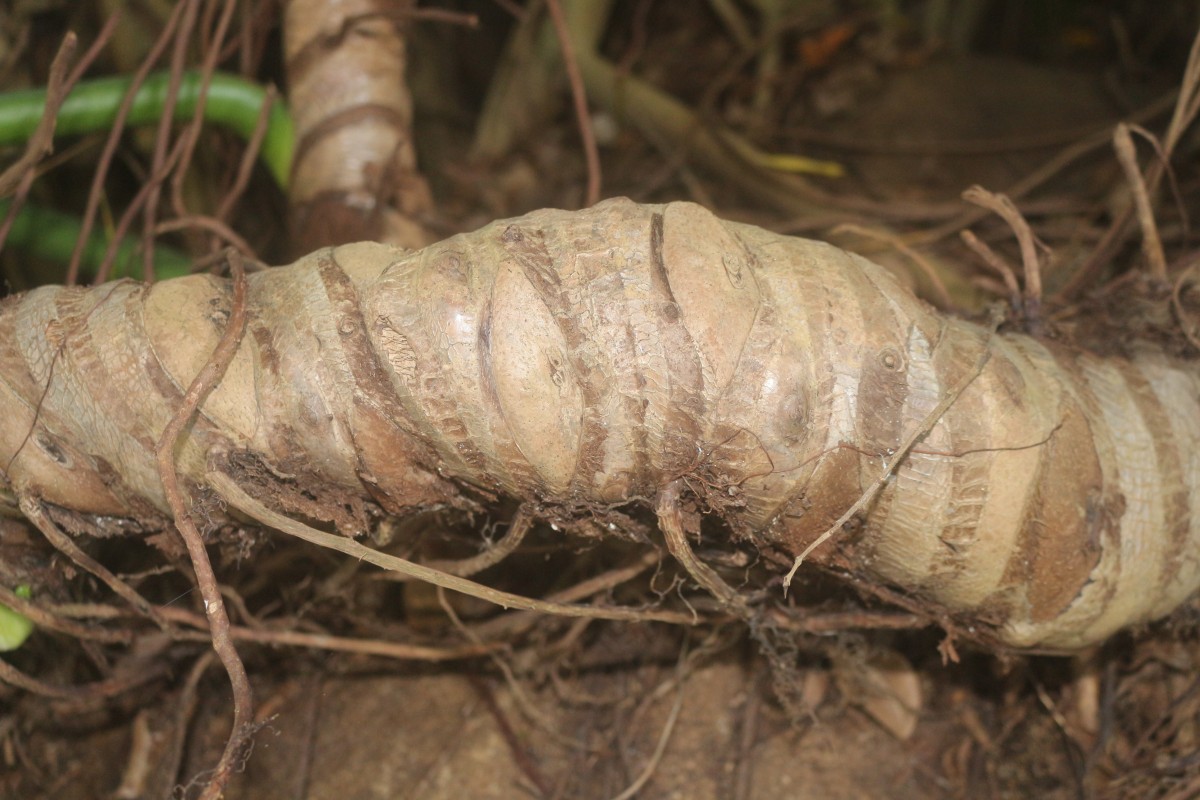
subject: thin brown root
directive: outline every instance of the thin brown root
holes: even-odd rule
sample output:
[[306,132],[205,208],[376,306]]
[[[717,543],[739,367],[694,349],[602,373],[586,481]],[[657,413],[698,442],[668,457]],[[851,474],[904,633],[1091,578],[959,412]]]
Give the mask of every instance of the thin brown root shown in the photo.
[[159,184],[170,171],[177,168],[182,151],[182,146],[178,143],[168,155],[160,172],[151,174],[132,199],[115,226],[109,242],[96,273],[94,284],[99,285],[110,280],[121,243],[132,228],[135,219],[158,188]]
[[[192,124],[185,127],[181,135],[183,149],[179,168],[172,177],[171,192],[172,205],[178,215],[185,216],[187,212],[183,197],[183,184],[197,144],[202,127],[201,123],[208,98],[209,86],[221,52],[221,46],[226,36],[238,3],[234,0],[226,0],[221,10],[212,39],[213,45],[206,50],[200,69],[201,80]],[[209,6],[209,10],[216,8],[214,4]]]
[[169,624],[154,606],[132,587],[79,548],[58,526],[49,516],[40,500],[28,494],[22,494],[19,499],[20,510],[39,530],[52,545],[83,570],[95,576],[126,601],[165,630],[169,629]]
[[[591,752],[599,751],[575,738],[564,735],[549,716],[541,710],[525,690],[508,662],[497,653],[491,651],[488,655],[503,676],[517,706],[529,721],[560,744],[569,749]],[[476,631],[464,624],[446,597],[444,587],[439,586],[437,590],[439,605],[455,627],[468,639],[478,645],[483,645]]]
[[[417,21],[426,21],[473,28],[479,27],[479,18],[477,14],[436,8],[407,8],[399,12],[400,16]],[[503,6],[503,2],[497,4]]]
[[674,481],[660,492],[656,505],[656,511],[668,550],[693,578],[722,604],[727,609],[743,618],[749,618],[752,612],[742,596],[725,582],[714,570],[696,557],[688,541],[683,525],[679,502],[682,481]]
[[747,800],[751,795],[755,764],[753,753],[758,740],[762,693],[763,671],[759,669],[754,671],[748,683],[745,702],[742,706],[733,784],[734,785],[733,800]]
[[963,199],[981,207],[992,211],[1005,220],[1013,231],[1019,243],[1024,271],[1024,314],[1032,330],[1036,331],[1040,318],[1040,307],[1043,294],[1040,262],[1038,257],[1036,240],[1028,223],[1012,201],[1006,195],[990,192],[977,185],[963,192]]
[[1129,123],[1129,128],[1132,133],[1140,135],[1153,149],[1157,157],[1157,163],[1162,165],[1163,172],[1168,182],[1185,240],[1190,239],[1189,232],[1190,228],[1188,211],[1178,181],[1176,171],[1171,167],[1168,153],[1159,138],[1143,126],[1133,123]]
[[[1193,41],[1180,90],[1175,96],[1173,115],[1163,139],[1162,153],[1159,160],[1150,164],[1144,177],[1148,195],[1156,191],[1175,148],[1200,111],[1200,32]],[[1057,295],[1057,299],[1069,299],[1087,287],[1095,278],[1102,266],[1110,262],[1129,234],[1134,209],[1130,207],[1125,209],[1113,223],[1086,261]]]
[[53,149],[53,134],[56,126],[58,110],[71,88],[68,78],[72,59],[78,42],[77,36],[70,31],[64,38],[50,67],[44,112],[36,128],[29,138],[24,153],[0,175],[0,197],[7,197],[43,157]]
[[82,624],[48,611],[37,604],[20,596],[4,586],[0,586],[0,603],[25,616],[39,628],[56,631],[83,640],[110,643],[129,644],[133,638],[132,630],[112,630]]
[[1021,308],[1021,297],[1020,288],[1014,271],[1003,257],[969,230],[964,229],[960,234],[960,238],[971,250],[977,254],[984,263],[999,274],[1008,293],[1011,306],[1015,309]]
[[229,675],[233,693],[234,715],[232,728],[224,750],[210,780],[201,795],[202,800],[214,800],[221,797],[253,729],[253,698],[248,676],[231,638],[229,618],[202,538],[184,500],[175,464],[175,449],[184,429],[191,421],[203,399],[220,380],[236,352],[245,329],[246,315],[246,279],[240,257],[232,250],[229,257],[233,280],[233,297],[229,320],[213,353],[189,387],[177,411],[164,430],[157,444],[157,463],[165,494],[174,516],[176,526],[188,550],[209,623],[213,647]]
[[[1024,178],[1008,187],[1005,194],[1016,201],[1027,196],[1074,163],[1109,144],[1112,139],[1106,127],[1066,147]],[[978,209],[971,209],[936,227],[907,236],[906,240],[913,245],[934,243],[986,218],[988,212]],[[1175,104],[1178,94],[1172,91],[1156,99],[1130,116],[1130,121],[1148,121],[1168,110]],[[1090,275],[1094,265],[1088,267],[1085,275],[1085,269],[1080,270],[1076,277],[1083,281]],[[1081,287],[1077,286],[1069,292],[1062,290],[1068,296]]]
[[700,621],[691,615],[677,612],[627,608],[603,608],[565,604],[530,598],[490,588],[479,583],[369,548],[353,540],[317,530],[271,510],[245,492],[228,474],[214,469],[207,473],[206,479],[215,492],[232,507],[264,525],[316,545],[337,551],[382,568],[402,573],[438,586],[465,594],[508,608],[516,608],[561,616],[617,620],[662,622],[690,626]]
[[156,679],[166,671],[165,665],[148,665],[123,677],[106,679],[83,685],[65,686],[50,684],[26,674],[0,658],[0,681],[47,698],[87,703],[118,695]]
[[1193,39],[1182,81],[1178,98],[1170,124],[1164,138],[1165,144],[1164,148],[1168,156],[1174,152],[1175,148],[1200,111],[1200,32]]
[[155,738],[149,723],[150,710],[144,708],[135,717],[131,725],[131,735],[120,784],[111,797],[115,800],[133,800],[147,795],[146,786],[152,764],[151,758],[155,742]]
[[[178,3],[165,23],[162,32],[133,76],[112,123],[112,128],[100,156],[89,193],[81,226],[64,281],[68,285],[74,285],[78,279],[83,251],[92,231],[104,192],[104,184],[123,134],[134,99],[150,72],[172,40],[174,31],[188,3]],[[98,272],[98,277],[107,273],[110,260],[106,252],[105,260]],[[114,235],[114,243],[122,237]]]
[[[154,249],[154,229],[156,224],[162,187],[161,180],[165,175],[164,166],[170,148],[169,141],[173,125],[174,109],[177,103],[186,57],[190,49],[187,45],[200,7],[195,0],[184,0],[182,4],[185,8],[182,22],[174,34],[175,45],[170,59],[169,84],[165,93],[163,110],[158,123],[152,155],[150,175],[157,176],[147,183],[147,197],[143,209],[145,223],[142,240],[143,271],[147,281],[154,281],[153,253]],[[202,113],[197,115],[190,125],[195,126],[197,120],[202,119]]]
[[245,239],[219,218],[202,215],[187,215],[159,223],[153,231],[157,234],[192,228],[205,230],[237,250],[242,257],[257,261],[258,259],[254,249]]
[[985,276],[973,276],[970,281],[972,285],[991,295],[998,297],[1002,297],[1007,296],[1011,298],[1015,297],[1019,302],[1019,295],[1014,296],[1002,282]]
[[198,684],[205,673],[211,666],[216,653],[210,651],[201,655],[193,665],[180,692],[171,742],[167,747],[163,769],[164,781],[165,786],[174,786],[177,780],[184,754],[188,731],[196,708]]
[[[539,768],[537,762],[510,723],[508,716],[497,701],[494,693],[480,675],[470,674],[466,676],[477,696],[481,699],[495,723],[508,748],[514,763],[523,774],[538,797],[553,797],[553,790]],[[444,598],[445,592],[438,588],[439,600]],[[586,623],[587,619],[576,621]]]
[[883,457],[883,471],[850,507],[823,533],[812,542],[797,556],[782,583],[785,595],[797,571],[809,554],[839,531],[854,516],[870,504],[889,478],[905,459],[917,441],[928,433],[966,389],[981,373],[991,356],[990,335],[984,340],[981,354],[974,368],[963,376],[961,380],[947,392],[921,423],[913,429],[890,458]]
[[14,197],[0,226],[0,249],[1,251],[19,212],[38,173],[37,166],[53,149],[53,136],[60,108],[72,89],[108,43],[114,33],[119,16],[119,12],[112,14],[101,29],[93,43],[68,74],[67,69],[78,42],[73,32],[66,35],[50,67],[42,118],[27,142],[25,152],[0,175],[0,197]]
[[213,216],[223,223],[227,222],[229,216],[248,185],[260,152],[268,128],[271,111],[278,99],[278,93],[274,86],[268,86],[260,112],[251,135],[246,144],[233,183],[219,202]]
[[[453,647],[438,647],[415,645],[371,639],[361,639],[280,629],[257,629],[231,625],[229,634],[233,640],[273,646],[303,647],[318,650],[353,653],[409,661],[441,662],[474,658],[484,655],[501,646],[484,644]],[[183,609],[166,609],[167,616],[177,622],[200,628],[207,628],[207,623],[203,617]],[[194,637],[188,633],[180,631],[173,636],[177,640],[189,640]]]
[[[533,516],[528,506],[523,504],[518,510],[504,536],[492,546],[477,555],[459,560],[436,560],[427,562],[426,566],[454,575],[462,577],[473,575],[499,563],[517,549],[533,525]],[[411,580],[409,576],[393,573],[386,573],[389,579],[399,581]]]
[[1116,126],[1113,133],[1113,145],[1118,160],[1124,172],[1132,193],[1138,219],[1143,235],[1142,247],[1151,278],[1159,284],[1164,284],[1168,281],[1166,262],[1145,179],[1138,165],[1135,147],[1133,143],[1129,125],[1122,123]]
[[[632,579],[646,570],[659,564],[661,555],[658,551],[648,550],[631,564],[615,568],[551,595],[548,599],[560,603],[575,602],[612,589]],[[535,625],[539,615],[526,611],[506,614],[481,623],[474,628],[484,640],[490,641],[503,636],[516,637]]]
[[891,611],[874,611],[864,610],[856,611],[807,613],[797,614],[783,608],[772,608],[767,613],[767,619],[772,626],[794,632],[813,633],[832,633],[851,630],[911,630],[925,628],[933,624],[930,619],[916,614]]
[[730,0],[709,0],[709,5],[721,20],[731,37],[736,42],[740,49],[748,53],[756,49],[757,43],[748,23],[736,4]]
[[[541,615],[528,611],[518,611],[496,617],[473,626],[472,630],[483,643],[440,647],[408,644],[375,639],[363,639],[278,628],[254,628],[231,625],[230,633],[234,640],[274,646],[298,647],[375,656],[400,660],[440,662],[477,658],[504,646],[498,639],[511,640],[535,625]],[[631,563],[608,571],[551,595],[550,600],[562,603],[578,601],[613,589],[659,563],[660,556],[657,551],[647,550]],[[130,613],[114,606],[91,604],[36,605],[36,613],[61,623],[73,624],[74,619],[93,619],[108,620],[128,617]],[[159,610],[170,623],[197,629],[194,633],[177,629],[171,635],[177,641],[207,641],[208,622],[204,617],[181,607],[167,606]],[[25,612],[27,602],[18,598],[12,607],[42,626],[38,618]],[[7,603],[7,595],[0,591],[0,602]],[[274,625],[284,625],[284,621],[276,620]]]

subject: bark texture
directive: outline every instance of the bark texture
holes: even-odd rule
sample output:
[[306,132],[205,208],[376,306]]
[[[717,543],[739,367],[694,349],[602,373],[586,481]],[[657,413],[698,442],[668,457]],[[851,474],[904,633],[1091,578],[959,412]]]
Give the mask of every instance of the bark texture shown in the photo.
[[[583,212],[540,211],[412,252],[367,242],[314,252],[293,265],[250,276],[250,328],[222,383],[210,396],[179,452],[180,474],[196,493],[215,464],[285,511],[332,521],[346,534],[362,533],[374,506],[397,515],[448,503],[468,508],[504,494],[527,500],[541,518],[563,525],[621,525],[620,504],[650,501],[670,484],[769,553],[789,557],[802,551],[893,466],[884,488],[853,524],[812,556],[895,586],[1016,647],[1076,649],[1173,610],[1200,585],[1200,368],[1147,348],[1128,358],[1105,358],[940,316],[900,287],[883,268],[824,244],[726,222],[689,203],[645,207],[617,199]],[[229,308],[229,284],[211,276],[193,276],[147,287],[127,281],[89,289],[43,288],[0,305],[0,477],[10,496],[41,500],[74,529],[103,529],[110,518],[133,518],[144,529],[167,525],[166,505],[154,463],[154,442],[220,336]],[[888,462],[923,425],[929,430],[897,466]],[[929,415],[960,387],[936,422]]]

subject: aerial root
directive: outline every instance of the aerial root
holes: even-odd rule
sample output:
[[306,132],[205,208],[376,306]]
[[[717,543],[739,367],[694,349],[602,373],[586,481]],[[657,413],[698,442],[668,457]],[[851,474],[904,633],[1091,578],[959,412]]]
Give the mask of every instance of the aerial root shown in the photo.
[[1036,334],[1041,330],[1041,308],[1043,291],[1041,275],[1042,270],[1038,252],[1038,242],[1027,221],[1007,195],[987,191],[982,186],[973,186],[963,192],[962,199],[998,214],[1009,226],[1017,238],[1021,254],[1024,277],[1021,309],[1029,332]]
[[225,472],[215,469],[208,472],[206,480],[215,492],[230,506],[263,525],[319,546],[338,551],[367,563],[508,608],[517,608],[560,616],[632,621],[652,621],[691,626],[701,621],[692,615],[662,610],[613,607],[609,608],[568,604],[526,597],[498,590],[456,575],[369,548],[349,538],[320,531],[272,510],[251,496]]
[[742,596],[725,582],[712,568],[698,559],[689,544],[684,530],[679,500],[682,482],[677,479],[660,492],[656,505],[656,511],[667,548],[672,555],[696,581],[718,600],[727,610],[744,619],[750,618],[752,611]]
[[1145,177],[1138,166],[1136,151],[1128,123],[1119,123],[1113,132],[1113,146],[1131,191],[1139,224],[1143,233],[1142,247],[1151,278],[1157,283],[1165,285],[1168,279],[1166,261]]
[[[503,537],[493,545],[477,555],[457,560],[434,560],[426,562],[425,566],[461,577],[473,575],[501,562],[515,551],[533,526],[534,519],[529,504],[522,504],[518,509]],[[412,580],[410,576],[398,573],[389,573],[388,577],[400,581]]]
[[27,493],[21,493],[19,497],[19,509],[38,529],[53,546],[83,570],[95,576],[144,615],[150,618],[164,630],[170,630],[170,625],[156,609],[136,590],[78,547],[71,539],[50,517],[42,501]]
[[121,677],[107,678],[86,684],[66,686],[51,684],[26,674],[4,660],[0,658],[0,682],[23,689],[31,693],[49,698],[79,703],[86,703],[115,696],[156,679],[166,672],[166,666],[148,666]]
[[202,537],[183,495],[175,462],[176,445],[206,396],[220,381],[238,349],[246,327],[247,307],[247,283],[242,257],[231,249],[227,254],[233,281],[233,294],[228,322],[214,351],[189,386],[179,406],[157,441],[156,458],[160,479],[178,531],[186,547],[206,613],[213,648],[229,676],[233,697],[233,723],[226,745],[209,781],[200,796],[202,800],[218,800],[234,770],[241,761],[254,729],[253,696],[247,672],[233,641],[228,613]]

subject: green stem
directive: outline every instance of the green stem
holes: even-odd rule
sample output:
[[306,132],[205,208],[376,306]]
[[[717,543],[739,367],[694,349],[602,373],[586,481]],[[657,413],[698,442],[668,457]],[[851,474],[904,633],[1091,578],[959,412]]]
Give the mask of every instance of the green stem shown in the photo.
[[[74,136],[111,129],[132,79],[120,76],[95,79],[78,83],[60,108],[56,124],[55,137]],[[15,220],[6,244],[44,260],[67,264],[82,226],[76,218],[25,203]],[[256,129],[267,93],[261,86],[230,74],[214,73],[209,83],[203,119],[227,127],[248,141]],[[29,90],[0,94],[0,146],[20,145],[26,141],[41,120],[45,105],[45,90]],[[294,144],[294,126],[284,103],[276,98],[271,107],[259,156],[281,189],[287,189]],[[135,95],[126,124],[136,127],[157,122],[162,114],[170,83],[170,73],[162,72],[149,75]],[[173,117],[180,121],[194,118],[203,78],[198,71],[188,71],[181,78]],[[154,255],[156,276],[163,279],[188,274],[192,260],[174,248],[158,245]],[[114,267],[131,275],[140,275],[139,243],[129,237],[119,247]],[[84,267],[98,270],[110,239],[103,233],[92,233],[82,255]],[[0,217],[8,212],[8,201],[0,201]]]
[[[56,136],[71,136],[106,130],[112,127],[122,100],[131,83],[130,77],[107,77],[79,82],[63,103],[57,118]],[[232,75],[215,72],[210,80],[204,114],[205,121],[226,126],[247,140],[254,133],[267,94],[262,86]],[[26,142],[41,119],[45,103],[44,89],[0,94],[0,146]],[[293,124],[284,103],[277,98],[271,107],[260,156],[280,187],[287,188],[294,142]],[[149,75],[136,94],[128,118],[128,125],[139,126],[154,123],[161,117],[170,83],[170,73],[159,72]],[[188,120],[194,116],[202,84],[201,73],[190,70],[182,75],[174,113],[175,120]]]
[[[25,204],[17,214],[5,245],[21,250],[30,255],[48,261],[65,264],[70,261],[74,245],[81,231],[81,222],[73,216],[48,209]],[[172,247],[156,244],[154,251],[155,276],[160,280],[190,274],[192,261],[186,254]],[[113,267],[115,275],[139,276],[141,272],[140,243],[131,237],[126,237],[119,246]],[[101,232],[92,232],[82,255],[82,266],[96,271],[102,262],[110,240],[109,236]],[[0,201],[0,220],[8,211],[10,201]]]

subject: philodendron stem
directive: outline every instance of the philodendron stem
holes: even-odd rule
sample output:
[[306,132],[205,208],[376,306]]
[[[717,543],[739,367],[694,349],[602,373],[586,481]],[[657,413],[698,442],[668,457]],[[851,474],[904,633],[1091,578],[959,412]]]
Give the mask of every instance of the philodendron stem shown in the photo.
[[[81,229],[80,221],[73,216],[31,204],[26,204],[19,210],[5,245],[19,249],[32,256],[59,264],[68,264]],[[155,275],[159,280],[185,275],[190,272],[192,261],[185,253],[166,245],[156,244],[154,252]],[[131,237],[126,237],[119,246],[114,263],[114,275],[141,276],[140,242]],[[93,269],[98,268],[104,258],[110,237],[102,232],[96,231],[91,234],[82,255],[82,264]],[[9,201],[0,201],[0,218],[7,213]]]
[[[82,81],[71,92],[59,111],[55,135],[61,138],[110,129],[131,81],[130,77],[118,76]],[[203,119],[226,127],[247,139],[254,133],[267,92],[262,86],[233,75],[214,73],[209,84]],[[28,90],[0,94],[0,146],[20,144],[30,136],[41,118],[45,101],[45,90]],[[267,129],[261,149],[261,158],[281,188],[287,188],[294,141],[292,120],[282,100],[276,99],[270,109]],[[128,119],[128,125],[139,126],[157,122],[162,115],[171,77],[166,71],[149,75],[135,96]],[[192,70],[182,76],[174,112],[175,120],[188,120],[194,115],[202,86],[202,75]]]
[[[56,139],[110,129],[132,79],[118,75],[81,82],[74,88],[59,110],[55,133]],[[27,204],[18,213],[6,244],[41,258],[61,263],[68,262],[81,227],[79,221],[68,215]],[[253,135],[268,96],[264,87],[230,74],[214,73],[210,79],[204,111],[205,121],[225,126],[247,140]],[[45,90],[30,90],[0,94],[0,147],[23,144],[38,125],[45,107]],[[278,98],[272,103],[259,156],[280,188],[287,189],[294,144],[294,126],[284,103]],[[136,94],[126,123],[133,127],[156,123],[163,113],[171,75],[161,72],[148,76]],[[183,74],[173,114],[176,120],[188,120],[195,114],[202,84],[201,73],[193,71]],[[167,279],[188,273],[191,259],[176,249],[159,245],[155,250],[156,276]],[[83,264],[97,268],[103,258],[109,237],[97,232],[91,236],[83,255]],[[140,273],[140,263],[136,257],[137,243],[130,239],[121,244],[116,261],[117,268],[125,267],[131,277]],[[0,201],[0,215],[7,213],[7,203]]]

